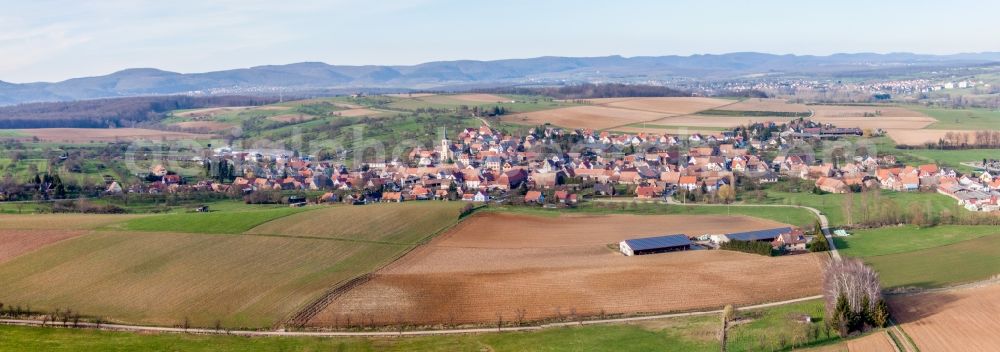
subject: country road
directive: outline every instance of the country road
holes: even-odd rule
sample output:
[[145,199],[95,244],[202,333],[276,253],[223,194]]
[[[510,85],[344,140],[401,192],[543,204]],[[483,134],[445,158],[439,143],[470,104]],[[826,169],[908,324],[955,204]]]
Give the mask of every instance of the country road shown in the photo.
[[[217,330],[216,329],[164,327],[117,324],[98,324],[90,322],[80,322],[77,327],[84,328],[120,331],[155,333],[179,333],[228,335],[254,337],[282,336],[287,337],[305,336],[318,337],[381,337],[464,334],[503,332],[536,331],[550,328],[586,325],[621,323],[681,317],[721,314],[722,310],[705,311],[663,314],[598,320],[587,320],[553,323],[531,326],[491,328],[476,328],[433,330],[376,331],[358,332],[295,331],[231,330]],[[752,310],[802,302],[822,298],[822,295],[817,295],[788,300],[754,305],[737,308],[739,310]],[[60,326],[63,324],[30,319],[0,319],[0,324],[24,326]]]

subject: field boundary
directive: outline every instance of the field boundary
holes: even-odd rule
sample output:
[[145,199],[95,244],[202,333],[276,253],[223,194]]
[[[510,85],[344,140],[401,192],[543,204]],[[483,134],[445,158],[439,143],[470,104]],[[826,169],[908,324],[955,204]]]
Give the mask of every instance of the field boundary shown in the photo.
[[[715,310],[665,314],[620,318],[552,323],[530,326],[487,328],[474,328],[439,330],[416,330],[352,332],[314,331],[288,331],[276,330],[272,331],[250,330],[221,330],[198,328],[185,328],[114,324],[99,324],[91,322],[79,322],[76,327],[102,330],[162,333],[178,333],[212,335],[230,335],[252,337],[283,336],[290,337],[301,336],[324,337],[379,337],[467,334],[502,332],[535,331],[553,328],[602,324],[623,323],[650,320],[709,315],[722,313],[721,309]],[[817,295],[787,300],[741,307],[736,310],[752,310],[821,299],[823,295]],[[57,327],[61,324],[46,321],[30,319],[0,319],[0,324],[26,326],[37,326],[41,327],[50,326]]]

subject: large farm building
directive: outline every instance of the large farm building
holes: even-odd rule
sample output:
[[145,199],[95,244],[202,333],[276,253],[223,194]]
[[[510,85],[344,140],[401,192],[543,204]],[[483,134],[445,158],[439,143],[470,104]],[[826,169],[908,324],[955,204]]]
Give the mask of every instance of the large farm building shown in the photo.
[[619,248],[622,253],[627,256],[659,253],[677,251],[690,250],[692,243],[686,235],[680,234],[625,240],[619,243]]
[[743,241],[753,241],[772,242],[783,234],[793,233],[793,229],[790,227],[779,228],[742,232],[719,235],[712,235],[711,238],[713,242],[718,243],[728,242],[732,240]]

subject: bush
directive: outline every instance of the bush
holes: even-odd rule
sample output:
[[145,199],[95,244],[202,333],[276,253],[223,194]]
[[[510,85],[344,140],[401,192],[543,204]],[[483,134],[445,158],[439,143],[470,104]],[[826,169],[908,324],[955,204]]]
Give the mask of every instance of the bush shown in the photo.
[[773,248],[769,242],[731,240],[730,241],[721,243],[719,249],[736,251],[767,256],[771,256],[775,255]]

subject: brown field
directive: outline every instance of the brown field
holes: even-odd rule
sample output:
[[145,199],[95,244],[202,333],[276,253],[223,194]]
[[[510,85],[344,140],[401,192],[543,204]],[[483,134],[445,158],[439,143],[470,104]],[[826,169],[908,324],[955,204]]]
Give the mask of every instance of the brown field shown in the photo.
[[274,111],[287,110],[292,108],[285,106],[267,105],[265,106],[249,106],[227,107],[205,108],[176,113],[175,116],[184,117],[209,117],[225,113],[236,111],[257,110]]
[[580,128],[603,129],[656,120],[670,115],[666,114],[644,111],[614,108],[599,106],[578,106],[518,114],[503,117],[506,121],[519,124],[538,125],[546,123],[569,128]]
[[18,129],[19,133],[36,137],[43,141],[54,142],[83,143],[92,141],[97,142],[107,142],[123,140],[137,140],[142,139],[157,140],[164,139],[171,140],[194,139],[205,139],[214,138],[216,135],[165,131],[136,128],[121,128],[107,129],[85,128],[41,128],[39,129]]
[[371,116],[375,116],[380,114],[380,112],[369,109],[363,108],[357,108],[355,109],[351,109],[339,111],[334,112],[335,115],[345,117]]
[[767,99],[754,98],[741,101],[737,103],[724,106],[717,108],[719,110],[744,111],[763,111],[786,112],[806,112],[810,111],[809,107],[803,104],[799,104],[789,103],[783,99]]
[[921,145],[927,143],[937,143],[939,140],[944,138],[947,133],[952,132],[969,134],[971,141],[975,141],[974,131],[966,130],[933,130],[923,129],[919,130],[901,129],[888,129],[886,131],[888,136],[898,144],[913,145]]
[[891,297],[889,301],[894,317],[919,348],[924,351],[995,351],[1000,344],[1000,283],[986,286],[931,293]]
[[187,121],[173,124],[175,126],[185,129],[198,130],[213,131],[217,131],[228,130],[237,126],[234,124],[215,121]]
[[26,215],[0,215],[0,230],[9,230],[14,229],[29,230],[91,229],[122,222],[138,217],[134,215],[109,215],[87,214],[30,214]]
[[432,96],[437,95],[434,93],[393,93],[389,94],[385,94],[385,96],[400,98],[419,98]]
[[496,95],[490,94],[458,94],[456,95],[431,95],[419,97],[415,97],[422,101],[430,103],[439,104],[472,103],[487,103],[510,102],[511,99]]
[[698,97],[656,97],[654,98],[614,98],[588,99],[589,102],[596,105],[610,107],[635,110],[639,110],[673,115],[688,114],[719,107],[735,103],[735,101],[721,99]]
[[281,115],[277,115],[268,117],[268,119],[275,121],[283,122],[308,121],[314,119],[315,117],[311,115],[299,114],[283,114]]
[[820,256],[803,255],[772,258],[735,252],[702,250],[626,258],[607,246],[627,238],[670,233],[703,234],[774,227],[782,224],[766,220],[741,216],[648,216],[624,215],[543,217],[500,213],[486,213],[477,215],[376,273],[373,279],[347,292],[336,299],[310,322],[317,326],[342,325],[349,316],[356,322],[361,316],[377,324],[395,324],[490,323],[500,313],[505,321],[515,321],[521,309],[525,321],[571,315],[629,314],[718,308],[726,304],[751,304],[813,295],[819,292]]
[[[921,113],[900,107],[892,106],[846,106],[824,105],[809,105],[810,109],[814,111],[814,115],[811,119],[820,122],[833,124],[839,127],[876,128],[889,129],[919,129],[924,128],[938,121]],[[873,117],[864,117],[865,113],[874,114],[877,110],[881,116]]]
[[631,126],[614,128],[614,132],[629,133],[633,134],[640,133],[665,134],[674,135],[688,135],[697,133],[705,135],[717,135],[721,133],[721,130],[703,127],[675,126],[654,125],[650,124],[645,126],[637,124]]
[[0,230],[0,264],[22,254],[27,253],[50,244],[69,238],[84,234],[86,231],[76,230]]
[[673,116],[650,122],[652,124],[672,126],[708,127],[727,128],[750,124],[757,122],[762,122],[773,121],[777,123],[790,121],[794,119],[790,117],[744,117],[724,116],[702,115],[686,115],[682,116]]
[[848,341],[847,344],[848,350],[852,352],[895,352],[894,344],[886,332],[883,331],[875,333],[859,338]]

